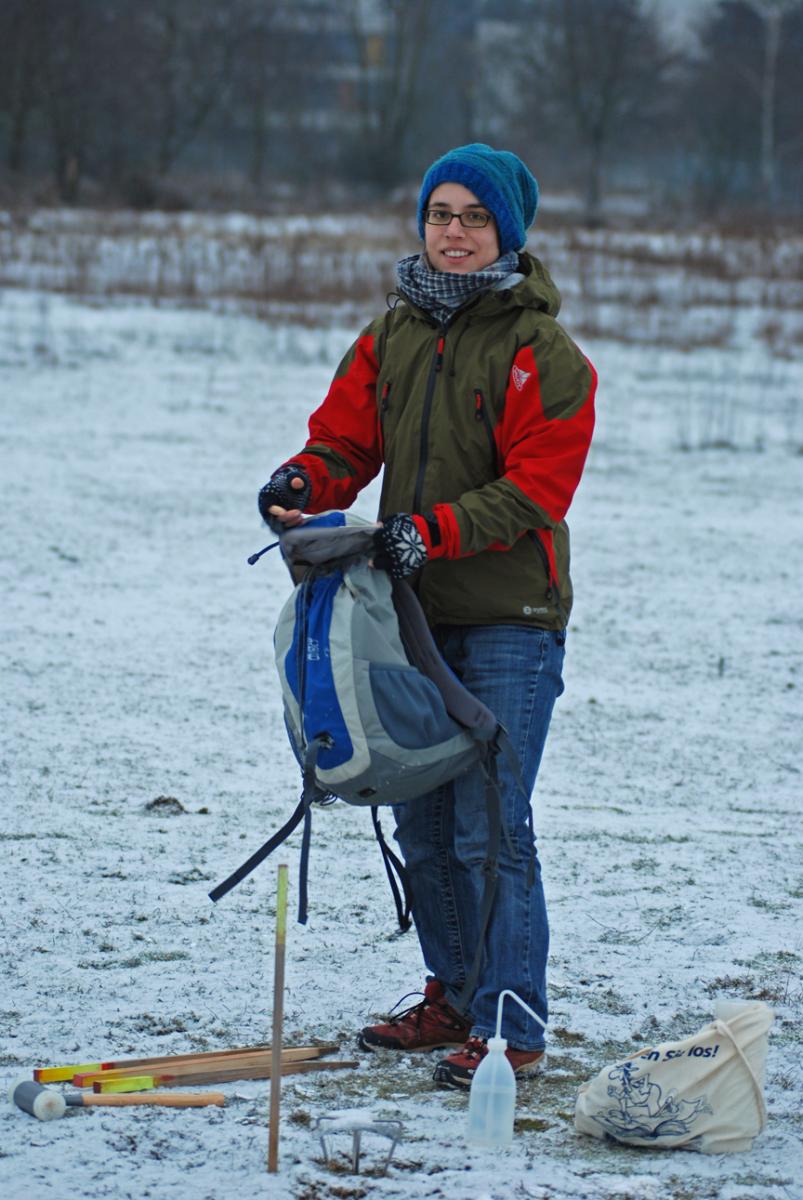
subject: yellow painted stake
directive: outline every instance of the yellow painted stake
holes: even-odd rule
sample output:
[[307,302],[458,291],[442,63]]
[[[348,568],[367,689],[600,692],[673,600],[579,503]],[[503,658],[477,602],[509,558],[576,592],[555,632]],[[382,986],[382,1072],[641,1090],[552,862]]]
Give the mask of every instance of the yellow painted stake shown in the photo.
[[152,1075],[147,1076],[134,1076],[103,1081],[95,1081],[92,1086],[94,1094],[111,1094],[141,1091],[155,1088],[155,1081]]
[[268,1171],[275,1174],[278,1170],[279,1119],[281,1091],[281,1061],[283,1018],[283,1006],[288,894],[288,866],[284,863],[278,867],[274,977],[273,1025],[271,1048],[271,1068],[269,1120]]

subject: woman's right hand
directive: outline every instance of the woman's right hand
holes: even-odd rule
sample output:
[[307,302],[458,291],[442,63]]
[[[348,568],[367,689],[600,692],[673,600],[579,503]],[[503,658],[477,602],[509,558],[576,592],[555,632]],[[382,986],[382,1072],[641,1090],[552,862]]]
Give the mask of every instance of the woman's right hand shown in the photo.
[[297,464],[291,463],[278,469],[259,493],[258,500],[259,511],[264,521],[277,532],[299,524],[303,519],[303,510],[309,502],[311,490],[310,480],[302,467]]

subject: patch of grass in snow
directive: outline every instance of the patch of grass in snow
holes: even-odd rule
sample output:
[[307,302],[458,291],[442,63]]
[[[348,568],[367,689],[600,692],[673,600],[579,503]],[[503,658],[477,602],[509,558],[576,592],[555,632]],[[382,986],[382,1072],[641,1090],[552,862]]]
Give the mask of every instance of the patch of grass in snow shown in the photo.
[[19,1066],[27,1066],[28,1059],[24,1059],[12,1054],[0,1055],[0,1067]]
[[336,1186],[325,1181],[314,1180],[305,1184],[303,1190],[298,1193],[298,1200],[328,1200],[332,1197],[336,1197],[340,1200],[361,1200],[369,1194],[363,1188],[355,1187]]
[[628,1015],[634,1012],[632,1005],[611,987],[602,992],[589,995],[586,1001],[588,1007],[595,1011],[612,1015]]
[[198,868],[193,868],[183,872],[175,872],[168,877],[168,882],[178,885],[184,885],[211,880],[212,876],[199,870]]
[[[719,1180],[708,1182],[701,1180],[689,1181],[672,1176],[661,1185],[665,1189],[663,1194],[672,1200],[719,1200],[722,1194]],[[618,1191],[611,1194],[616,1196],[617,1200],[621,1200],[622,1193]]]
[[582,811],[589,812],[601,811],[607,814],[612,813],[623,815],[630,815],[630,810],[614,805],[597,805],[569,804],[555,805],[555,807],[562,810],[576,812]]
[[169,816],[185,814],[187,810],[179,799],[173,796],[164,795],[160,795],[145,804],[144,810],[149,813],[156,813]]
[[[315,1166],[337,1176],[353,1175],[351,1159],[351,1137],[345,1139],[337,1138],[338,1144],[334,1145],[328,1140],[329,1159],[325,1161],[321,1156],[315,1157],[311,1160]],[[384,1165],[388,1143],[375,1139],[370,1142],[363,1142],[361,1150],[360,1175],[366,1178],[381,1178],[385,1176]],[[357,1184],[349,1186],[329,1184],[328,1196],[337,1197],[363,1197],[369,1194]],[[394,1169],[416,1170],[421,1168],[422,1162],[409,1163],[393,1158],[392,1163]]]
[[131,969],[138,967],[142,964],[142,959],[137,957],[123,960],[109,960],[85,959],[79,960],[76,964],[77,968],[83,970]]
[[639,872],[647,872],[651,873],[657,871],[660,865],[657,859],[647,855],[642,855],[630,862],[630,869]]
[[528,1117],[516,1118],[514,1121],[514,1133],[543,1132],[553,1127],[553,1122],[548,1121],[540,1118]]
[[754,971],[764,972],[764,978],[757,978],[755,974],[746,974],[738,976],[727,975],[715,978],[703,987],[703,991],[712,996],[722,993],[732,993],[744,998],[778,1004],[788,1003],[790,997],[791,985],[794,977],[798,985],[796,992],[800,991],[799,977],[796,977],[791,965],[780,963],[767,963],[767,958],[772,956],[760,955],[761,961],[754,959],[747,962],[737,960],[740,965],[749,966]]
[[734,1176],[734,1185],[738,1186],[754,1188],[759,1187],[774,1187],[787,1188],[793,1185],[795,1181],[792,1176],[776,1176],[762,1175],[752,1172],[747,1173]]
[[785,911],[792,907],[790,901],[773,901],[754,892],[748,899],[748,904],[757,909],[773,914]]
[[576,1045],[584,1043],[588,1040],[586,1036],[579,1032],[571,1031],[563,1027],[558,1027],[551,1030],[551,1037],[558,1041],[562,1045]]
[[74,836],[58,831],[49,831],[40,833],[29,832],[23,833],[0,833],[0,842],[7,841],[42,840],[56,839],[61,840],[76,840]]
[[755,987],[756,981],[752,975],[733,976],[727,975],[725,976],[717,977],[703,987],[703,991],[711,997],[722,991],[745,992]]
[[161,1037],[176,1033],[186,1033],[200,1025],[201,1019],[194,1011],[169,1018],[157,1017],[149,1013],[145,1013],[134,1019],[132,1026],[135,1031]]

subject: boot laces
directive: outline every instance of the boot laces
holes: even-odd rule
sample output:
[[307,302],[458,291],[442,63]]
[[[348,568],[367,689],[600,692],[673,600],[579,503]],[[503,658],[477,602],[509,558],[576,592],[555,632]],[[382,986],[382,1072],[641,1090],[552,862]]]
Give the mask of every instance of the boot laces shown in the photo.
[[487,1052],[487,1045],[486,1040],[477,1036],[472,1036],[467,1041],[462,1052],[463,1056],[469,1059],[481,1060]]
[[[409,1017],[415,1016],[416,1023],[420,1025],[424,1008],[430,1004],[422,992],[412,992],[406,994],[398,1000],[388,1014],[388,1018],[391,1024],[395,1024],[400,1023]],[[403,1002],[412,996],[422,996],[421,1000],[405,1009],[398,1012],[396,1011]]]

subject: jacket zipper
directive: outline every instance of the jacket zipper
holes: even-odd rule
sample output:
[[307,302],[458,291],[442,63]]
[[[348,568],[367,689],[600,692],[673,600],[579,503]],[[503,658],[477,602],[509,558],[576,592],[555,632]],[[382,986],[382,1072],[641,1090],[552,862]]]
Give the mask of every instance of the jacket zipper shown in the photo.
[[422,413],[419,466],[417,474],[412,511],[415,513],[420,512],[424,480],[428,455],[428,432],[432,401],[438,374],[442,368],[445,337],[445,332],[441,332],[437,342],[427,383]]
[[483,393],[479,390],[475,390],[474,396],[475,402],[475,420],[484,424],[495,466],[498,475],[499,471],[498,452],[496,444],[492,425],[484,402]]

